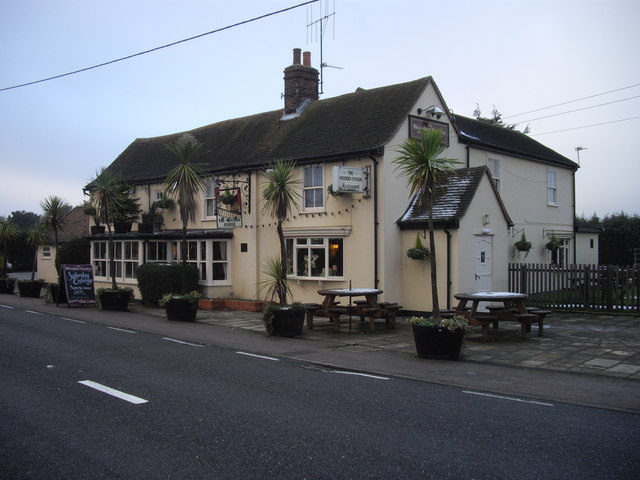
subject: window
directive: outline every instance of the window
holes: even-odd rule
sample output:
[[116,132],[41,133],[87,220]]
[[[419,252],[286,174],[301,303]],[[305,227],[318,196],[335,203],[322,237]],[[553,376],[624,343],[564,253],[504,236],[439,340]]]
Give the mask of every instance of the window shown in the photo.
[[[140,241],[113,241],[115,277],[123,281],[127,279],[135,280],[137,268],[142,262],[140,256]],[[93,242],[92,247],[92,261],[95,277],[100,277],[111,278],[111,273],[107,254],[108,248],[108,242]]]
[[313,166],[304,168],[304,183],[303,187],[304,205],[304,210],[322,208],[323,206],[324,195],[323,182],[323,166]]
[[558,206],[557,197],[557,172],[553,170],[548,170],[547,175],[547,197],[548,205]]
[[568,264],[568,260],[569,258],[568,254],[569,250],[569,239],[558,239],[559,244],[559,248],[554,251],[550,251],[550,263],[553,265],[563,266]]
[[224,240],[200,240],[198,241],[189,241],[187,244],[187,261],[192,264],[198,267],[201,282],[209,285],[222,284],[228,284],[229,280],[228,274],[229,270],[228,241]]
[[205,202],[205,217],[209,218],[211,217],[215,217],[216,213],[216,183],[214,178],[208,178],[205,182],[205,194],[204,198]]
[[491,173],[497,190],[500,191],[500,181],[501,177],[500,164],[500,159],[491,157],[488,157],[487,165]]
[[590,248],[593,249],[595,245],[594,239],[592,239],[594,238],[590,239]]
[[298,277],[315,278],[344,277],[344,247],[342,238],[316,237],[287,238],[287,252],[289,259],[289,264],[291,269],[288,273]]
[[42,253],[43,258],[50,258],[51,256],[51,250],[49,246],[43,246]]
[[158,201],[163,199],[164,197],[163,191],[161,190],[156,190],[155,193],[155,200]]
[[147,251],[146,262],[165,262],[169,261],[168,252],[168,243],[160,241],[149,241],[147,244]]

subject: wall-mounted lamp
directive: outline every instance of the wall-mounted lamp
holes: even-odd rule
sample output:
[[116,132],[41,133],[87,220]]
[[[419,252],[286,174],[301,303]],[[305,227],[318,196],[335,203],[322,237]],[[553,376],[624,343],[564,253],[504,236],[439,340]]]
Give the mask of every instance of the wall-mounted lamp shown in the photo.
[[432,118],[434,116],[438,119],[440,119],[442,115],[444,115],[444,111],[438,107],[432,105],[424,109],[419,108],[418,107],[417,112],[420,116],[423,112],[426,114],[430,114]]

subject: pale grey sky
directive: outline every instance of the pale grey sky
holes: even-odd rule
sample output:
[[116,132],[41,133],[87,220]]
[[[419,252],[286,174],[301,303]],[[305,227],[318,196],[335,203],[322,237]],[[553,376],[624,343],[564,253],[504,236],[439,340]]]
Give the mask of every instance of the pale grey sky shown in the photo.
[[[335,0],[335,13],[327,27],[323,46],[324,62],[343,69],[325,68],[323,99],[353,91],[358,87],[373,88],[432,75],[451,110],[470,117],[477,102],[488,117],[494,104],[510,123],[530,124],[532,137],[575,161],[577,146],[582,146],[576,189],[578,214],[640,213],[639,162],[640,94],[640,65],[638,61],[640,2],[636,0]],[[282,70],[291,63],[294,46],[312,52],[312,65],[320,66],[320,43],[316,31],[306,27],[311,18],[318,19],[320,2],[104,67],[30,86],[0,92],[0,216],[19,209],[40,213],[39,201],[53,193],[76,205],[83,201],[82,188],[101,166],[109,165],[135,138],[171,134],[222,120],[282,108]],[[0,89],[99,64],[299,4],[305,0],[1,0],[0,7]],[[324,1],[325,13],[334,12],[334,0]],[[559,104],[563,105],[526,114],[522,113]]]

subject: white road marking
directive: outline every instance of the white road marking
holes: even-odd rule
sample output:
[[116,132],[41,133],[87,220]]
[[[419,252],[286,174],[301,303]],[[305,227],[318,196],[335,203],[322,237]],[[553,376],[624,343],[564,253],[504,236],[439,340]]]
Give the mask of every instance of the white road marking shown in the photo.
[[536,401],[520,399],[521,398],[509,397],[503,396],[485,393],[479,392],[467,391],[463,391],[463,393],[471,394],[475,395],[488,397],[501,399],[519,402],[525,403],[529,403],[538,405],[554,407],[554,404]]
[[131,330],[114,327],[106,327],[109,329],[122,332],[134,334],[138,332],[136,332]]
[[279,361],[279,359],[277,358],[270,357],[254,354],[249,353],[240,351],[237,351],[236,354],[238,354],[252,357],[264,359],[274,361]]
[[0,307],[8,309],[15,309],[15,307],[7,305],[0,305]]
[[86,380],[77,382],[94,389],[113,396],[126,401],[133,404],[141,404],[146,403],[149,401],[138,397],[134,396],[111,388],[89,380]]
[[62,320],[68,321],[70,322],[79,323],[83,324],[87,322],[84,321],[78,320],[77,319],[73,319],[65,317],[58,317]]
[[387,377],[379,376],[375,375],[356,372],[344,371],[339,371],[333,370],[335,371],[331,371],[331,373],[342,374],[348,375],[361,376],[369,378],[384,380],[388,380],[391,378]]
[[43,313],[41,312],[39,312],[31,310],[25,310],[25,312],[37,315],[43,315]]
[[203,347],[206,345],[188,342],[170,338],[166,337],[164,337],[163,340],[169,341],[185,345],[189,346],[198,347]]

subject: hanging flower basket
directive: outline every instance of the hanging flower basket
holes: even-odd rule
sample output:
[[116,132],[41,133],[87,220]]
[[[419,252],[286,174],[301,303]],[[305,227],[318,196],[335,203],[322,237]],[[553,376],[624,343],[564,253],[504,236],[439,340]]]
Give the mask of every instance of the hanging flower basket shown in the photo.
[[421,238],[418,233],[416,236],[416,241],[414,247],[408,249],[407,254],[408,257],[414,260],[427,260],[429,257],[429,253],[428,249],[424,247]]
[[526,236],[523,230],[521,237],[521,239],[514,244],[516,250],[520,252],[524,252],[528,254],[532,247],[532,244],[526,240]]

